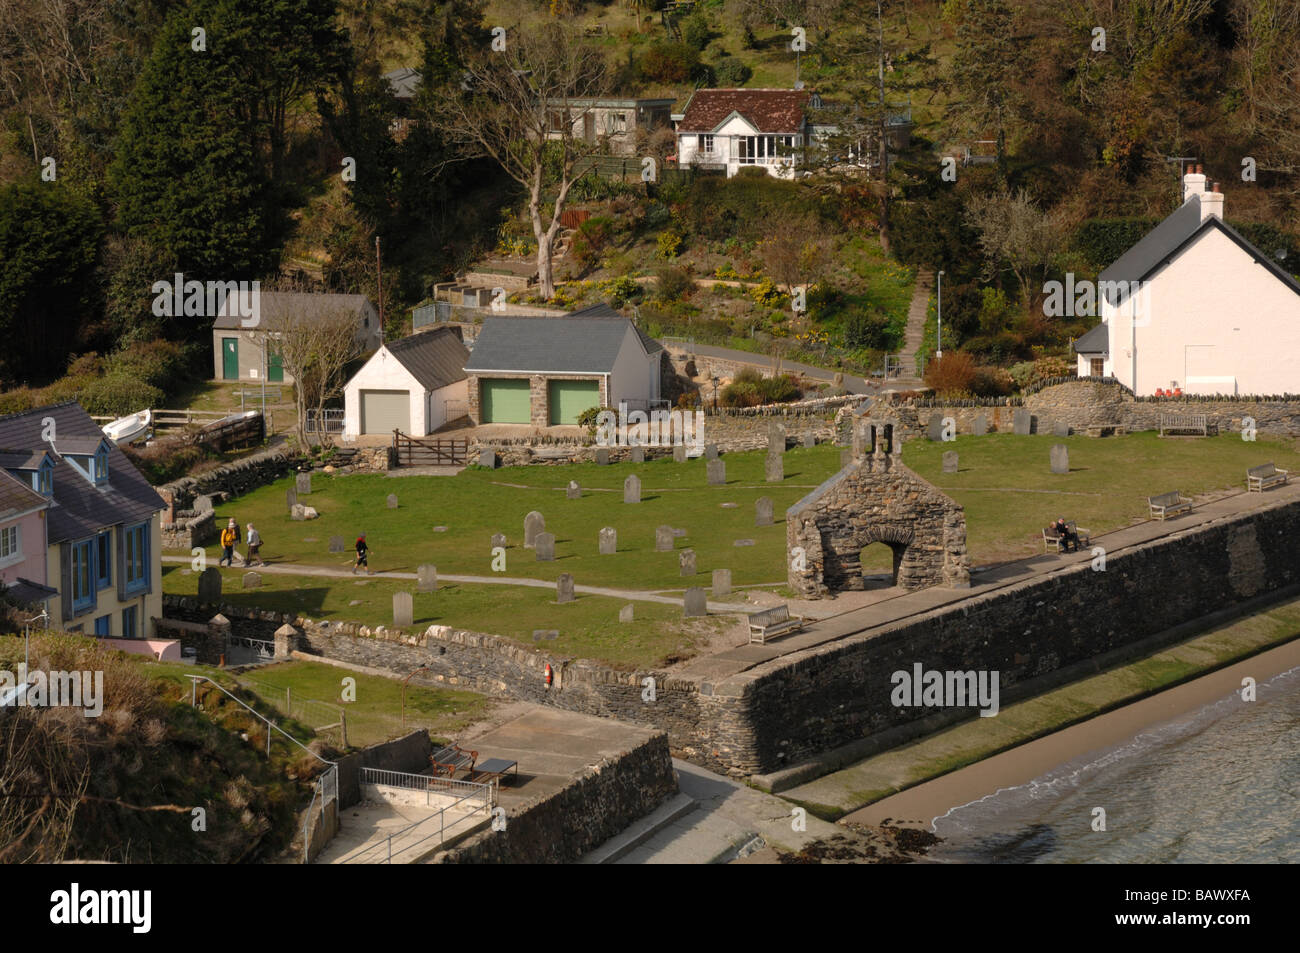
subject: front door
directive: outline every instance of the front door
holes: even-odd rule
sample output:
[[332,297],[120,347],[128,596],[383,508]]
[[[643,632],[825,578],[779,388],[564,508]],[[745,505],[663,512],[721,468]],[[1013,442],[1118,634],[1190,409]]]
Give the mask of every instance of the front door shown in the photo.
[[268,353],[268,381],[276,383],[284,382],[284,375],[283,360],[281,354],[277,351],[271,349]]
[[223,374],[223,379],[230,380],[239,380],[238,342],[238,338],[222,338]]

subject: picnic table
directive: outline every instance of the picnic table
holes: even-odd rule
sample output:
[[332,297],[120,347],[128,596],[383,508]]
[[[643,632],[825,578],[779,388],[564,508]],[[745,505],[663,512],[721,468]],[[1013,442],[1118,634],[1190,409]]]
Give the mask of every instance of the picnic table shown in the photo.
[[507,772],[517,779],[518,765],[517,761],[500,758],[490,758],[478,765],[473,779],[477,781],[495,781],[499,784],[504,783]]

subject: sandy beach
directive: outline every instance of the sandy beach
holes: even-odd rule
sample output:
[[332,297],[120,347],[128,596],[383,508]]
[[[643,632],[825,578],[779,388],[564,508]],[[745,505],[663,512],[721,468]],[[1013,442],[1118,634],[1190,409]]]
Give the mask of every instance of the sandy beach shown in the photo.
[[952,809],[994,793],[998,790],[1023,784],[1077,757],[1123,743],[1148,728],[1187,714],[1240,690],[1243,678],[1250,677],[1260,684],[1274,676],[1300,666],[1300,638],[1175,687],[875,802],[842,818],[846,823],[876,826],[884,824],[929,828],[932,820]]

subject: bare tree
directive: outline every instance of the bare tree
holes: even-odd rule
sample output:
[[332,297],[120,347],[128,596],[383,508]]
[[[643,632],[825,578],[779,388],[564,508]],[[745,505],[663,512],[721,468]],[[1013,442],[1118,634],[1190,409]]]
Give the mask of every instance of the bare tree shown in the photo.
[[[302,446],[307,448],[306,421],[308,408],[315,409],[317,421],[323,420],[325,404],[342,393],[346,366],[361,352],[356,315],[345,309],[319,310],[290,305],[264,318],[267,335],[266,347],[275,349],[280,355],[284,370],[293,377],[297,410],[297,432]],[[332,445],[332,436],[322,430],[321,442],[325,447]]]
[[1032,298],[1032,285],[1035,275],[1045,278],[1047,269],[1059,253],[1065,230],[1059,215],[1043,211],[1023,188],[1013,195],[1007,191],[974,197],[967,207],[967,222],[981,233],[979,242],[985,261],[985,279],[990,279],[1003,270],[1011,271],[1020,286],[1023,308],[1028,311]]
[[[552,248],[571,189],[581,172],[581,160],[600,151],[599,137],[584,135],[591,114],[588,100],[600,93],[605,77],[604,61],[598,52],[573,39],[559,23],[549,23],[531,32],[509,35],[503,51],[483,50],[469,60],[462,90],[453,89],[444,97],[441,110],[444,132],[470,156],[492,158],[527,191],[529,216],[537,243],[537,265],[541,296],[547,300],[554,295]],[[549,187],[557,190],[552,204],[546,194]]]
[[826,236],[826,228],[809,215],[782,223],[772,237],[759,243],[756,250],[768,275],[789,292],[798,284],[815,282],[822,276],[829,258],[830,242]]

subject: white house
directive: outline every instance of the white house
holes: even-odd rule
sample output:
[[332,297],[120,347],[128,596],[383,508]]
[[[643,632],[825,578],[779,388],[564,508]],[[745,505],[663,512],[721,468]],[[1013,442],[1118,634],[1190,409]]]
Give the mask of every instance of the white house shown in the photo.
[[697,89],[689,99],[677,125],[677,159],[679,167],[722,168],[730,178],[744,166],[756,166],[779,178],[790,178],[811,132],[805,112],[812,94],[809,90],[769,89]]
[[391,434],[395,429],[416,437],[427,436],[451,420],[465,416],[468,411],[465,365],[469,357],[458,326],[443,326],[384,344],[345,385],[344,438],[352,438],[365,434]]
[[1076,343],[1080,370],[1112,376],[1141,395],[1177,388],[1188,394],[1262,395],[1300,392],[1300,285],[1270,254],[1257,248],[1223,221],[1224,198],[1216,182],[1210,191],[1199,166],[1184,176],[1184,203],[1099,276],[1098,293],[1106,337],[1090,332]]

